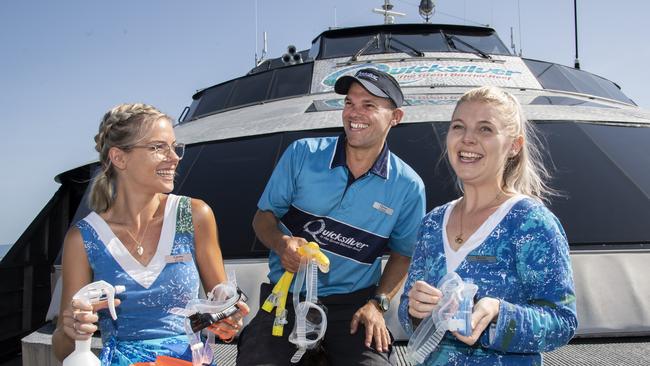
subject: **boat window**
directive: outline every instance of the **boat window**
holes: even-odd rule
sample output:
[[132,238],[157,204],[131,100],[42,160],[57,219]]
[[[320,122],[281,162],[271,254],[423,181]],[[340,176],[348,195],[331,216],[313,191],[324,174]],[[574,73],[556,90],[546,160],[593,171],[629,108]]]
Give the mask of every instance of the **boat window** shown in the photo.
[[650,232],[647,225],[647,219],[650,215],[650,170],[644,168],[650,166],[650,127],[634,127],[614,125],[603,125],[573,122],[553,123],[537,123],[546,138],[546,148],[555,166],[551,186],[560,190],[565,196],[553,199],[551,208],[563,224],[570,242],[573,246],[614,243],[620,244],[650,242]]
[[308,94],[310,90],[313,65],[313,62],[298,65],[276,69],[268,99],[276,99],[291,96]]
[[262,246],[255,247],[256,238],[251,226],[253,216],[256,211],[258,201],[279,155],[282,135],[277,134],[248,138],[233,139],[187,146],[185,156],[177,170],[175,193],[201,199],[210,205],[215,215],[218,226],[220,243],[224,258],[242,258],[268,255],[267,249]]
[[584,71],[571,68],[561,65],[536,60],[524,59],[526,64],[536,77],[544,89],[550,89],[596,95],[600,97],[617,100],[629,104],[635,103],[630,99],[612,82],[596,75]]
[[227,107],[233,107],[250,103],[262,101],[266,99],[267,94],[273,73],[271,71],[247,76],[238,79],[230,99],[227,103]]
[[[381,32],[379,42],[374,42],[364,51],[363,55],[382,53],[409,53],[411,48],[423,52],[441,52],[456,51],[475,53],[477,51],[458,42],[456,50],[451,50],[441,34],[437,31],[428,33],[418,32],[414,33],[386,32]],[[317,40],[321,43],[321,53],[318,58],[322,59],[353,56],[367,45],[370,40],[378,34],[374,33],[361,36],[344,36],[334,37],[325,35]],[[495,33],[464,32],[460,30],[445,30],[446,34],[452,35],[485,53],[493,54],[510,55],[509,51]],[[387,47],[388,35],[396,41]]]
[[[351,36],[336,38],[328,38],[324,40],[323,39],[320,59],[330,58],[347,57],[355,55],[359,50],[363,49],[366,45],[377,34],[369,34],[371,35]],[[376,43],[365,49],[363,53],[365,55],[376,54],[385,52],[380,41],[378,46]]]
[[191,116],[187,115],[186,120],[190,120],[194,118],[212,113],[217,110],[223,109],[234,85],[235,81],[234,80],[210,88],[203,91],[202,93],[195,112]]
[[[453,35],[464,42],[481,51],[486,54],[491,54],[510,55],[509,51],[503,44],[498,37],[494,36],[479,35],[466,33],[451,33],[447,31],[444,33]],[[456,48],[460,51],[475,53],[476,51],[460,42],[454,42]]]
[[216,113],[222,110],[236,107],[252,103],[262,102],[292,96],[309,94],[313,65],[313,61],[300,64],[282,67],[272,70],[249,75],[206,89],[193,97],[198,99],[198,107],[191,109],[184,121],[189,121],[205,115]]

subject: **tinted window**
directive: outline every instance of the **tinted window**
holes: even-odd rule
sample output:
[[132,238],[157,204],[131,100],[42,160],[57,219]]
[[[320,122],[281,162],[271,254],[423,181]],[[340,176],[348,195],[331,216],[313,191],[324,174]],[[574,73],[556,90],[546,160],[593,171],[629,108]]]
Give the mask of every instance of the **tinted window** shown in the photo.
[[[340,38],[327,38],[323,40],[321,54],[318,58],[332,58],[350,56],[354,55],[362,49],[376,34],[371,35],[357,36],[351,36]],[[381,46],[375,39],[367,49],[362,53],[365,55],[383,52]]]
[[418,124],[401,124],[391,130],[388,137],[389,148],[399,157],[412,167],[421,177],[425,185],[427,201],[427,211],[458,197],[454,179],[450,173],[450,168],[447,160],[442,158],[444,143],[449,123],[420,123]]
[[391,52],[399,52],[410,53],[409,46],[423,52],[428,51],[448,51],[449,49],[441,34],[439,33],[419,34],[392,34],[391,37],[395,40],[390,42],[393,48]]
[[[361,36],[323,37],[320,59],[351,56],[356,54],[370,42],[370,44],[362,54],[366,55],[380,53],[411,53],[410,46],[420,51],[437,52],[457,51],[450,48],[440,32],[425,33],[419,31],[415,33],[381,32],[378,43],[374,38],[377,33]],[[510,55],[510,53],[495,33],[487,33],[465,32],[458,30],[451,31],[447,29],[446,34],[453,35],[461,40],[486,53]],[[458,51],[475,53],[477,52],[457,41],[455,45]]]
[[[459,34],[453,33],[455,36],[473,47],[478,49],[485,53],[492,54],[500,54],[509,55],[510,53],[500,40],[499,38],[494,35],[490,36],[470,34]],[[460,42],[454,42],[454,44],[458,50],[468,52],[476,52]],[[452,34],[447,32],[445,33]]]
[[232,81],[215,86],[204,91],[200,98],[197,109],[191,118],[196,118],[203,115],[209,114],[224,108],[227,100],[232,90],[233,85],[235,81]]
[[524,59],[526,64],[536,77],[542,86],[544,88],[589,94],[606,98],[618,100],[627,103],[635,104],[634,102],[622,93],[620,89],[612,82],[608,80],[584,71],[575,69],[560,65],[541,61]]
[[253,256],[265,256],[267,252],[265,248],[255,248],[255,238],[251,225],[258,201],[278,156],[282,134],[249,138],[228,140],[188,146],[186,155],[179,166],[175,192],[203,200],[210,205],[214,212],[218,224],[219,236],[224,257],[229,258],[237,258]]
[[551,185],[563,192],[565,196],[553,199],[551,207],[563,224],[570,242],[574,244],[637,243],[650,241],[650,228],[646,220],[650,215],[650,164],[650,127],[642,128],[586,124],[568,122],[564,123],[542,123],[538,125],[547,138],[547,148],[555,166],[554,179]]
[[308,94],[309,92],[311,81],[311,77],[313,66],[313,62],[297,65],[278,69],[274,71],[275,75],[274,75],[269,97],[268,99],[274,99],[291,96]]
[[257,102],[265,100],[268,92],[272,76],[272,72],[265,72],[259,74],[243,77],[237,80],[231,97],[228,103],[227,107],[233,107],[255,102]]

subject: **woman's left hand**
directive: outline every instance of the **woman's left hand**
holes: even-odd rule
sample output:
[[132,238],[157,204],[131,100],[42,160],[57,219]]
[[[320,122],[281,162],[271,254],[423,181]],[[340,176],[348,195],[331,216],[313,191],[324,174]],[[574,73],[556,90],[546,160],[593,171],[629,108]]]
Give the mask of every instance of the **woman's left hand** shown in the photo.
[[465,336],[461,335],[457,332],[452,332],[453,335],[460,341],[470,346],[476,343],[485,329],[489,326],[492,321],[497,319],[499,312],[500,300],[488,297],[483,297],[475,305],[473,310],[471,323],[472,327],[472,332],[470,336]]
[[222,340],[229,343],[241,329],[243,325],[243,317],[247,315],[250,310],[248,306],[244,301],[239,301],[236,306],[240,309],[236,313],[206,328],[218,336]]

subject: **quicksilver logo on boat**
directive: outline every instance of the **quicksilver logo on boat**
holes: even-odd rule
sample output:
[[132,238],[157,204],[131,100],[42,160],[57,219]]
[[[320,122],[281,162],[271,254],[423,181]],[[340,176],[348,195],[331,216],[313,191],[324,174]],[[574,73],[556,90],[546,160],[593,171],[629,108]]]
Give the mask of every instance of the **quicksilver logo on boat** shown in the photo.
[[337,245],[342,246],[354,250],[358,252],[368,247],[368,244],[358,241],[355,238],[346,236],[331,230],[327,230],[326,224],[323,219],[319,219],[310,221],[304,224],[303,228],[304,232],[310,234],[313,240],[317,242],[320,246]]
[[427,77],[443,76],[464,77],[506,78],[511,78],[523,73],[520,71],[498,67],[482,67],[477,65],[458,63],[438,64],[434,63],[430,64],[419,64],[408,66],[392,67],[388,64],[376,64],[368,65],[364,64],[338,70],[326,76],[322,81],[323,86],[333,87],[337,79],[344,74],[350,74],[359,68],[368,67],[372,67],[378,70],[389,73],[397,79],[400,84],[408,84],[416,82]]

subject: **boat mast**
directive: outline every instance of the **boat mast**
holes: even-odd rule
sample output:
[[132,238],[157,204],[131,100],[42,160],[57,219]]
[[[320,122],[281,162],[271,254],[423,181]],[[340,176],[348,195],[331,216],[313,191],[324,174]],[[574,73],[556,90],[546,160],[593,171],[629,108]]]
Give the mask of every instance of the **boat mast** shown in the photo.
[[384,16],[384,24],[394,24],[395,20],[395,16],[404,16],[407,14],[394,11],[392,11],[393,6],[390,2],[390,0],[384,0],[384,6],[383,4],[381,9],[377,8],[371,10],[375,13],[380,14]]
[[574,22],[575,42],[575,53],[574,68],[576,69],[580,69],[580,65],[578,53],[578,38],[577,7],[577,0],[574,0]]

